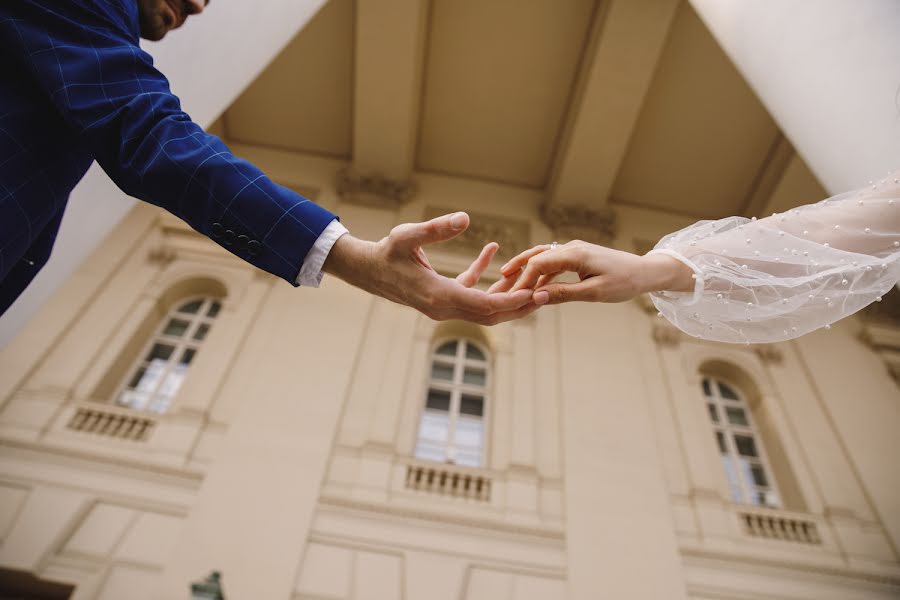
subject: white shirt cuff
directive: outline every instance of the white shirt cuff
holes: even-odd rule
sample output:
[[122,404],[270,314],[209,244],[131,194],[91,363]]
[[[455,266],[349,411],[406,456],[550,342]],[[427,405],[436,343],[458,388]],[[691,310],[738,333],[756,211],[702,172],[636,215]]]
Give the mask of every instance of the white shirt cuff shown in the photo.
[[324,274],[321,269],[335,242],[349,231],[335,218],[320,235],[306,256],[296,280],[297,285],[311,287],[319,287]]

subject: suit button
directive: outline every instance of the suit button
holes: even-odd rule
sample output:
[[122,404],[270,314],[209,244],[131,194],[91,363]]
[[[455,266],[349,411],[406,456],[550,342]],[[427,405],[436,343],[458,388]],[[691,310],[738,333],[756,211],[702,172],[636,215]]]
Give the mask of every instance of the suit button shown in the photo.
[[223,242],[227,245],[232,245],[235,241],[236,236],[233,230],[229,229],[225,231]]
[[216,239],[220,238],[223,234],[224,230],[221,224],[217,222],[212,224],[211,230],[211,234],[212,238]]
[[244,235],[240,235],[237,239],[237,248],[242,251],[247,249],[248,244],[249,240],[248,236]]
[[256,240],[251,240],[248,244],[247,249],[250,255],[255,256],[259,254],[261,250],[261,243]]

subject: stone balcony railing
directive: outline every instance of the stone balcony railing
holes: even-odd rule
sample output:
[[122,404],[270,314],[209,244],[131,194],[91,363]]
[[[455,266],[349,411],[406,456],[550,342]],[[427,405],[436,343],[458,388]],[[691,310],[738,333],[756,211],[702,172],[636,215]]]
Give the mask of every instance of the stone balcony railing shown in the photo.
[[134,441],[146,441],[156,424],[156,419],[136,414],[134,412],[113,407],[100,405],[92,406],[83,405],[78,406],[66,426],[70,430],[118,439]]
[[814,545],[820,545],[822,541],[815,522],[810,519],[788,513],[758,509],[741,509],[738,513],[744,532],[752,537],[785,541]]
[[450,464],[432,463],[425,461],[411,461],[406,464],[405,488],[412,490],[426,492],[449,497],[469,499],[482,502],[491,502],[492,480],[489,476],[476,470],[457,466]]

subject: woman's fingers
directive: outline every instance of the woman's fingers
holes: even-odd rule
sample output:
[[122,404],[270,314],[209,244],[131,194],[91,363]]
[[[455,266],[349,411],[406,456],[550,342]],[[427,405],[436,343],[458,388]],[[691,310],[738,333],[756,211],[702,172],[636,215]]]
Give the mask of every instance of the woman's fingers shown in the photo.
[[456,280],[466,287],[472,287],[480,278],[499,249],[499,245],[495,242],[491,242],[484,247],[479,255],[465,271],[456,277]]
[[545,244],[543,245],[539,245],[524,251],[512,259],[503,266],[501,267],[500,271],[503,276],[508,276],[522,269],[531,258],[549,249],[549,245]]
[[582,281],[571,283],[553,283],[537,289],[532,297],[534,304],[558,304],[573,301],[600,301],[602,296],[602,277],[592,277]]
[[558,272],[545,275],[541,275],[535,285],[535,290],[546,286],[553,282],[556,278],[563,273]]
[[564,247],[553,251],[539,254],[529,260],[517,282],[511,291],[516,291],[520,289],[533,289],[542,275],[548,275],[568,271],[579,271],[578,257],[574,249]]

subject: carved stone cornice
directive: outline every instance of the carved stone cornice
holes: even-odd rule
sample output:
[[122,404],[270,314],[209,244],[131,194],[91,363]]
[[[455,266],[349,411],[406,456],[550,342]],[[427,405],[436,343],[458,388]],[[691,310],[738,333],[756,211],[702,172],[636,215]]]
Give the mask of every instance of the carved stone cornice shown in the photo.
[[[441,248],[470,255],[479,253],[483,247],[490,242],[497,242],[500,246],[497,256],[501,258],[509,258],[526,249],[531,245],[530,234],[530,226],[528,221],[467,211],[470,217],[470,224],[466,231],[451,240],[442,243]],[[430,206],[425,209],[424,219],[429,219],[454,212],[459,209],[452,209],[441,207]]]
[[900,290],[893,288],[888,293],[884,295],[880,301],[874,302],[862,310],[860,314],[865,322],[887,327],[895,327],[900,329]]
[[165,244],[160,244],[150,249],[147,256],[148,261],[154,264],[158,264],[164,266],[172,262],[176,256],[176,250],[171,245]]
[[753,351],[763,363],[774,365],[780,365],[783,361],[783,354],[780,348],[771,344],[762,344],[753,347]]
[[643,312],[649,315],[656,315],[658,312],[658,310],[654,304],[649,294],[642,294],[638,296],[634,299]]
[[412,200],[416,192],[416,187],[413,181],[398,181],[390,179],[379,174],[367,174],[361,173],[348,166],[337,173],[335,184],[336,190],[341,200],[348,203],[386,209],[396,209],[406,204]]
[[596,208],[580,204],[546,203],[541,208],[541,217],[545,224],[553,230],[557,240],[561,242],[577,239],[601,245],[608,245],[617,233],[616,215],[610,207]]
[[652,328],[652,336],[654,340],[658,345],[666,347],[675,347],[680,343],[685,335],[679,330],[667,322],[656,322]]

